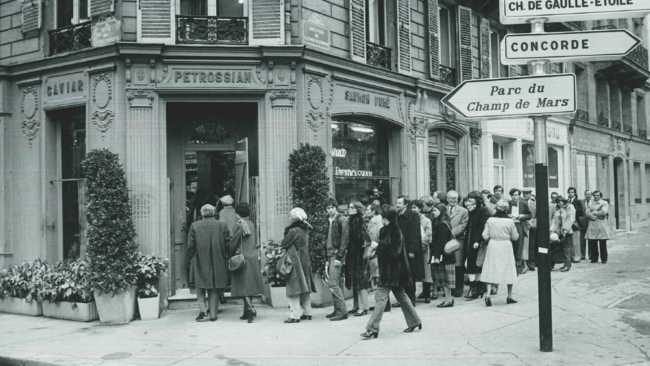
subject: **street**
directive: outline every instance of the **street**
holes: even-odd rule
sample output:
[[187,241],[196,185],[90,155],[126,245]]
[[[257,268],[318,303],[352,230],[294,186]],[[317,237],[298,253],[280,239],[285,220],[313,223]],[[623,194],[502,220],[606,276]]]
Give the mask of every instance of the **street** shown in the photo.
[[423,329],[410,334],[401,332],[407,326],[399,308],[385,314],[378,339],[365,340],[360,339],[368,316],[333,323],[324,318],[332,308],[314,309],[314,320],[284,325],[289,310],[276,310],[264,305],[257,306],[258,318],[253,325],[240,320],[241,306],[233,304],[221,307],[217,322],[195,323],[196,309],[165,311],[158,321],[145,322],[137,320],[125,326],[103,326],[99,322],[83,323],[0,314],[0,365],[7,365],[248,365],[360,365],[364,364],[457,365],[650,365],[650,243],[647,239],[650,227],[619,235],[609,243],[610,259],[606,265],[581,262],[565,273],[552,271],[553,299],[554,353],[539,352],[537,292],[537,271],[521,275],[513,291],[518,304],[506,305],[505,285],[493,299],[493,307],[487,308],[481,299],[472,302],[458,297],[453,308],[435,308],[442,298],[427,305],[419,301],[416,308],[423,321]]

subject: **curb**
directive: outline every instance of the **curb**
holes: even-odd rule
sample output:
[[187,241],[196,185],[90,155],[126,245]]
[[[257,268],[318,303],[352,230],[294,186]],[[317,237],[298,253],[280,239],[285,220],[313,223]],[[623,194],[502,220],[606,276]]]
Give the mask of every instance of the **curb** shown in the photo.
[[57,364],[52,363],[48,362],[38,361],[29,359],[25,359],[13,358],[4,356],[0,356],[0,366],[56,366]]

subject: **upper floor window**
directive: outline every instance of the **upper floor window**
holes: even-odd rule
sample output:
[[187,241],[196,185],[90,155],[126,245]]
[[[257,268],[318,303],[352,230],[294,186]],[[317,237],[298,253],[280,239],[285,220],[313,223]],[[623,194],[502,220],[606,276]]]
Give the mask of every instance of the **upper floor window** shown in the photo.
[[179,0],[179,7],[180,11],[179,15],[213,16],[234,17],[243,17],[245,13],[245,0]]
[[559,74],[563,73],[564,68],[562,63],[551,63],[551,73],[555,74]]
[[456,37],[456,23],[454,13],[451,9],[445,6],[441,6],[439,10],[440,43],[440,64],[450,68],[456,68],[456,63],[457,44]]
[[491,76],[492,78],[507,77],[508,75],[508,69],[507,65],[501,64],[500,59],[500,43],[503,36],[498,32],[494,30],[491,30],[490,35],[490,58]]
[[88,0],[56,0],[56,21],[55,28],[59,28],[88,21],[90,20],[88,13]]
[[366,41],[384,46],[387,46],[386,35],[386,0],[366,0],[366,13],[368,18],[366,22]]
[[504,160],[504,146],[496,142],[493,142],[493,159],[496,160]]

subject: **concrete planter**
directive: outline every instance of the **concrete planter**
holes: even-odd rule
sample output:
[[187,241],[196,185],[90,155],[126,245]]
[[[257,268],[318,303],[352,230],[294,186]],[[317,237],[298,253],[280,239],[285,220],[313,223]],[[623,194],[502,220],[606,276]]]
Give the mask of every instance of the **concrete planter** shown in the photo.
[[[316,292],[310,295],[312,304],[313,307],[318,308],[326,307],[332,305],[333,303],[331,292],[329,288],[321,278],[319,274],[314,273],[313,276]],[[343,295],[346,300],[352,298],[353,292],[344,287],[346,286],[342,282],[341,287],[343,291]]]
[[156,297],[150,298],[137,298],[138,307],[141,319],[142,320],[158,320],[160,313],[160,297],[159,293]]
[[99,316],[101,322],[108,325],[117,325],[129,323],[133,318],[135,313],[136,299],[136,290],[135,286],[131,286],[126,291],[116,294],[110,293],[101,295],[96,291],[94,291],[94,296]]
[[286,294],[286,287],[270,287],[271,298],[271,302],[274,309],[288,309],[288,300]]
[[43,316],[43,311],[42,306],[40,302],[34,300],[28,303],[25,299],[21,299],[12,297],[6,297],[0,300],[0,312],[8,313],[12,314],[32,316]]
[[61,302],[52,302],[46,301],[42,303],[44,317],[84,322],[88,322],[98,320],[99,318],[95,302],[85,303]]

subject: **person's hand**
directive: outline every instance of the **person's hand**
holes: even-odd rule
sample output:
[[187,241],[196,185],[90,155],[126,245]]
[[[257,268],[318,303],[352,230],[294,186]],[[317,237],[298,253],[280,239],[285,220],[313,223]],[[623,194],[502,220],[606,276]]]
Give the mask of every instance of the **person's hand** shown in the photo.
[[479,247],[479,243],[477,242],[478,243],[474,243],[473,248],[476,249]]
[[376,249],[378,247],[378,243],[374,241],[371,242],[371,247],[372,249]]
[[335,260],[334,263],[335,267],[340,267],[342,265],[341,261],[337,260]]
[[412,253],[407,254],[409,255],[409,259],[410,257],[411,259],[415,257],[415,255],[416,254]]
[[435,258],[434,260],[434,264],[439,264],[440,263],[440,259],[439,258]]
[[568,232],[568,230],[566,229],[562,229],[562,235],[566,235]]

